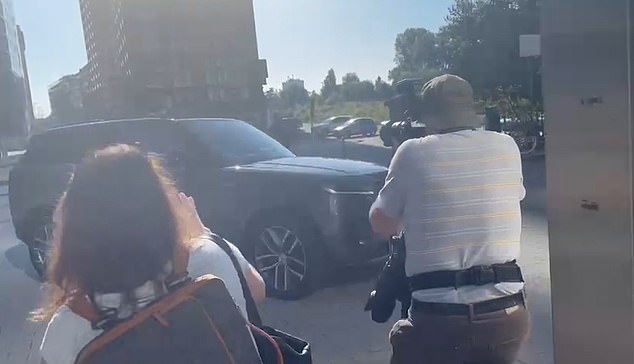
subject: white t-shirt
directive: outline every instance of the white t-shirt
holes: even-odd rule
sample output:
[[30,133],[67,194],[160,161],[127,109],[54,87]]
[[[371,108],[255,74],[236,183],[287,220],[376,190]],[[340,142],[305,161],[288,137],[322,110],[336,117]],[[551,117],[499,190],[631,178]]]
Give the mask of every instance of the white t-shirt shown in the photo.
[[[41,355],[47,364],[72,364],[83,347],[102,332],[101,330],[93,330],[90,322],[75,314],[66,306],[62,306],[48,324],[40,349]],[[197,239],[190,253],[188,268],[189,276],[196,277],[211,274],[220,278],[224,281],[226,287],[245,317],[247,317],[245,300],[239,277],[229,256],[207,236]],[[249,270],[249,263],[235,245],[229,244],[245,273]]]
[[[408,140],[399,147],[391,162],[385,184],[373,206],[389,216],[402,222],[405,235],[406,253],[406,274],[410,276],[421,273],[444,270],[459,270],[478,265],[487,265],[507,262],[518,258],[520,253],[521,217],[520,202],[525,196],[522,174],[521,157],[516,143],[511,137],[497,132],[465,130],[451,133],[427,136],[423,138]],[[458,288],[440,288],[413,292],[414,299],[427,302],[473,303],[516,293],[522,289],[523,283],[506,282],[481,286],[466,286]]]

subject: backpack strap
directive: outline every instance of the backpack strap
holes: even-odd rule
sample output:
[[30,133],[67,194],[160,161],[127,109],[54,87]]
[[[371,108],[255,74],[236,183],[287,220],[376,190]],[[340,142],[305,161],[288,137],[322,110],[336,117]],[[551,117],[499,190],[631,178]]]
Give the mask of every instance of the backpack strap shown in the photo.
[[185,244],[180,243],[176,245],[174,253],[172,274],[165,279],[165,283],[169,290],[173,290],[173,287],[181,286],[181,282],[182,283],[189,280],[189,273],[187,269],[188,268],[190,253],[190,247]]
[[257,326],[262,326],[262,320],[245,277],[241,266],[228,243],[225,239],[216,234],[211,233],[211,238],[230,258],[239,277],[246,303],[246,309],[248,318],[251,323]]

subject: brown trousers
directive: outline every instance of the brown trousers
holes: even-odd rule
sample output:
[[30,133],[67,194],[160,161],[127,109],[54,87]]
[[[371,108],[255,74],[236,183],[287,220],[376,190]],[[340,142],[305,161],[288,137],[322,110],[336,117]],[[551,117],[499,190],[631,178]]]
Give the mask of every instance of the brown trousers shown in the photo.
[[530,314],[524,306],[516,306],[505,310],[471,316],[446,316],[412,312],[410,319],[397,321],[390,333],[390,339],[393,349],[391,364],[510,364],[514,362],[521,346],[527,337],[530,329]]

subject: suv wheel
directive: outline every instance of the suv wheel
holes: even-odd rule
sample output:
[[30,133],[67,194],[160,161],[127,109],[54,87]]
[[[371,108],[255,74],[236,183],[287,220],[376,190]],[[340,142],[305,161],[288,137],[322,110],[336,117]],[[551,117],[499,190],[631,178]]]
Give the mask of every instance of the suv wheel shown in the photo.
[[318,273],[319,261],[319,250],[315,242],[315,234],[313,230],[303,224],[297,219],[290,216],[278,215],[270,218],[266,218],[253,226],[250,240],[254,265],[265,281],[267,288],[267,294],[280,299],[291,300],[302,298],[313,290]]
[[28,247],[30,260],[34,269],[42,280],[45,278],[48,265],[49,252],[52,241],[52,235],[53,227],[51,222],[43,222],[42,223],[35,225],[35,229],[32,236],[32,239]]

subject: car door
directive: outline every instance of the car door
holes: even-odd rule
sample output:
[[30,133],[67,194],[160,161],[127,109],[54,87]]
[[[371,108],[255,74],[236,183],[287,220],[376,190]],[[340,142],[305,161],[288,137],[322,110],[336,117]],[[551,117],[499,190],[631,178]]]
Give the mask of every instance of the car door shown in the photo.
[[376,133],[376,126],[374,120],[370,119],[363,119],[363,123],[362,134],[372,134]]
[[206,133],[210,130],[188,129],[179,122],[176,127],[187,145],[187,193],[194,197],[202,221],[215,232],[231,240],[236,241],[241,238],[241,228],[244,217],[237,197],[240,190],[239,183],[239,173],[234,169],[225,167],[220,159],[206,143],[212,142],[218,138],[222,138],[222,135],[208,135],[211,139],[206,140],[196,135],[197,132]]
[[188,176],[191,162],[188,153],[187,143],[179,132],[174,122],[167,120],[153,120],[149,121],[134,121],[121,124],[119,128],[120,138],[120,142],[136,146],[149,155],[158,159],[163,167],[176,184],[179,190],[187,192],[189,188],[190,181]]
[[355,135],[359,133],[359,120],[354,120],[349,127],[349,134],[351,135]]

